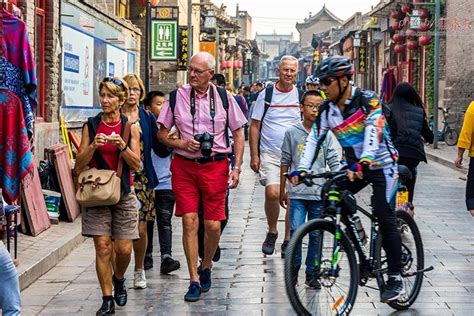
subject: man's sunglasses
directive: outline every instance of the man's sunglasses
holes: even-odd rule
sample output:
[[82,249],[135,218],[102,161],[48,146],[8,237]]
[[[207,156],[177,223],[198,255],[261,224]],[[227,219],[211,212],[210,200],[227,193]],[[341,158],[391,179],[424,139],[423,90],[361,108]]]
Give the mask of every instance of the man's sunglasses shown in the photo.
[[114,77],[105,77],[102,82],[111,82],[118,86],[123,86],[123,82],[121,80],[113,78]]
[[327,77],[323,78],[320,78],[320,84],[323,85],[328,86],[332,84],[336,79],[337,81],[337,78],[331,77]]

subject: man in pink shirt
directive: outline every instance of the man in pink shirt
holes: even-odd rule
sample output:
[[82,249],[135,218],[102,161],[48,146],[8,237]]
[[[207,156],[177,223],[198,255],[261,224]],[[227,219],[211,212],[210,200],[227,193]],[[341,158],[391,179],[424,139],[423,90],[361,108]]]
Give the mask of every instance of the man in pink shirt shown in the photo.
[[[211,276],[212,260],[220,238],[220,221],[225,219],[225,197],[227,187],[234,188],[238,185],[244,150],[244,139],[242,127],[247,121],[232,95],[226,93],[229,107],[226,112],[217,89],[210,81],[214,74],[215,60],[211,54],[200,52],[192,56],[188,70],[189,85],[185,85],[177,90],[174,110],[166,102],[158,120],[160,125],[159,138],[166,146],[176,149],[171,165],[172,179],[172,187],[176,197],[176,216],[182,217],[183,233],[183,243],[191,281],[188,291],[184,297],[186,301],[198,301],[202,292],[207,292],[211,286]],[[198,271],[197,265],[198,257],[198,209],[200,198],[204,206],[205,236],[205,249],[204,258]],[[235,165],[229,177],[229,164],[228,159],[231,149],[226,130],[228,126],[232,133],[234,141]],[[174,125],[180,133],[180,139],[171,139],[166,136]]]

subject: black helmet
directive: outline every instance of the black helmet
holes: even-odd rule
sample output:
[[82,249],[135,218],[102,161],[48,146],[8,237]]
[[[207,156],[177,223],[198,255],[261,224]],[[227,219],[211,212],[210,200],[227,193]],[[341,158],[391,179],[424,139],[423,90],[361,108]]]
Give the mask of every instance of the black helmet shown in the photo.
[[353,73],[352,66],[351,62],[350,62],[349,58],[340,55],[336,55],[327,58],[321,61],[316,70],[315,76],[321,79],[327,77],[341,77],[345,75],[351,78]]

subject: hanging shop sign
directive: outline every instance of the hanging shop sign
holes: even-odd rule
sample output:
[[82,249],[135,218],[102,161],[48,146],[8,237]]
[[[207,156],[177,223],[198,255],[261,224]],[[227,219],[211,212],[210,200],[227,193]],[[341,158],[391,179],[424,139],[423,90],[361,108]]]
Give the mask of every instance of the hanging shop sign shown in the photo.
[[245,58],[243,64],[243,74],[246,75],[251,75],[252,73],[252,59],[250,58]]
[[422,19],[421,15],[418,10],[413,10],[411,15],[410,16],[410,28],[413,29],[419,29],[421,25]]
[[178,44],[177,40],[178,30],[177,20],[152,20],[151,25],[151,60],[177,60],[178,56]]
[[359,59],[358,63],[359,69],[359,74],[365,74],[367,70],[367,43],[365,38],[361,38],[359,50]]
[[186,70],[187,68],[188,61],[189,57],[188,50],[188,40],[189,42],[188,33],[188,27],[186,26],[180,26],[179,29],[179,34],[178,39],[179,43],[178,48],[178,70]]
[[215,59],[216,57],[216,42],[200,42],[200,52],[207,52],[213,56]]

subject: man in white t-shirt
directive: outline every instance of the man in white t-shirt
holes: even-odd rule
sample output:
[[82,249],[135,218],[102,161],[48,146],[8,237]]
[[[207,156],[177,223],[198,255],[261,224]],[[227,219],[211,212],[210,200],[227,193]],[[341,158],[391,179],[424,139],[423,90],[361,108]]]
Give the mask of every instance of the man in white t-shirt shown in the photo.
[[[260,183],[265,186],[265,211],[269,228],[261,250],[265,254],[274,254],[275,244],[278,236],[277,225],[280,209],[279,201],[280,185],[280,171],[281,149],[286,129],[301,121],[299,106],[299,96],[298,89],[293,85],[298,72],[298,60],[292,56],[283,56],[278,66],[279,80],[275,83],[271,100],[269,106],[265,106],[265,89],[259,94],[251,116],[250,135],[251,167],[254,172],[258,172],[260,176]],[[285,230],[285,240],[282,246],[282,258],[289,238],[289,224]]]

